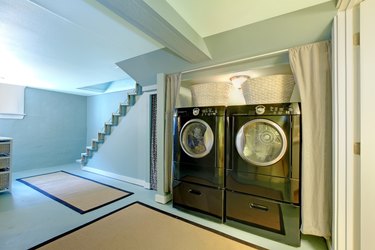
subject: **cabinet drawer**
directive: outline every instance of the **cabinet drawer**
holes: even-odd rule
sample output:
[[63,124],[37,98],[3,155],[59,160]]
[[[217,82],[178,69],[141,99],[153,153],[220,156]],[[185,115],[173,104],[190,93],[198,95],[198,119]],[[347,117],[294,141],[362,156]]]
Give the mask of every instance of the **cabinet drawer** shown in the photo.
[[226,224],[256,234],[281,242],[294,246],[300,246],[300,207],[289,203],[285,203],[241,193],[226,191]]
[[259,198],[249,195],[232,192],[227,191],[226,196],[226,215],[227,219],[231,219],[257,227],[271,231],[281,234],[285,233],[282,215],[281,208],[279,203]]
[[173,206],[180,206],[191,209],[196,210],[221,218],[223,217],[223,201],[224,191],[220,189],[217,189],[194,184],[183,182],[175,181],[173,191]]

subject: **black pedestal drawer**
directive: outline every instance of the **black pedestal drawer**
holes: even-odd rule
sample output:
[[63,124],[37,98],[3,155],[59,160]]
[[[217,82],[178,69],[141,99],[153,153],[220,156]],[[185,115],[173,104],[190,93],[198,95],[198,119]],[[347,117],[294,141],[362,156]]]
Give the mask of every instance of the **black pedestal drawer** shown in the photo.
[[191,209],[211,215],[223,219],[224,207],[224,189],[214,188],[184,182],[174,181],[173,196],[173,206],[176,207],[180,206]]
[[229,191],[226,191],[226,222],[228,225],[235,226],[250,232],[270,238],[295,246],[300,246],[300,207],[292,204],[275,201],[246,194]]

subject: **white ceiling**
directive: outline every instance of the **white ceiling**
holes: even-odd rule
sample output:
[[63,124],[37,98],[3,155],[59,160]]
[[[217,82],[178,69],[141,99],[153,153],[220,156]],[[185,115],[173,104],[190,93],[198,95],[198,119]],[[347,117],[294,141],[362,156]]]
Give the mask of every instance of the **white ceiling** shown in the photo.
[[[117,62],[125,60],[163,48],[161,44],[157,42],[105,8],[94,0],[0,0],[0,83],[7,83],[85,95],[91,95],[93,92],[77,89],[83,87],[105,83],[114,81],[120,89],[123,83],[133,85],[134,81],[122,70],[116,66]],[[202,37],[229,30],[276,16],[331,0],[213,0],[166,0],[187,23]]]
[[166,0],[179,14],[183,18],[187,21],[194,30],[203,37],[212,35],[240,27],[274,17],[316,5],[332,0],[202,0]]
[[[74,0],[55,1],[47,0],[0,0],[0,82],[50,89],[61,91],[85,94],[91,92],[76,90],[80,87],[125,79],[129,78],[127,74],[115,65],[116,62],[143,54],[163,47],[134,28],[122,19],[116,16],[94,1]],[[130,78],[130,82],[134,85],[134,81]]]

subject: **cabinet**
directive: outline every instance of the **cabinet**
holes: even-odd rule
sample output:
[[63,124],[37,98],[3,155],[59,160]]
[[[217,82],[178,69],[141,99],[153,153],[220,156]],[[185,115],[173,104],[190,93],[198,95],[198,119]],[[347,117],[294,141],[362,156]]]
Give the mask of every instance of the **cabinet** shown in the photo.
[[11,177],[12,155],[12,138],[4,137],[0,137],[0,193],[2,192],[11,191],[11,185],[12,181]]

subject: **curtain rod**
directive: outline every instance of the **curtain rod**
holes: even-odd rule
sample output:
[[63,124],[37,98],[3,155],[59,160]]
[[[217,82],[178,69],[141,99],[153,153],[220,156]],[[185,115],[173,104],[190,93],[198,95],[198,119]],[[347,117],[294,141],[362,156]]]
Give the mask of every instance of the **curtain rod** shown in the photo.
[[231,64],[239,63],[240,62],[249,61],[262,58],[265,57],[281,54],[287,52],[288,52],[289,49],[283,49],[276,51],[267,53],[260,55],[254,56],[236,60],[218,64],[202,67],[194,69],[188,70],[181,72],[181,74],[184,74],[199,71],[217,67],[223,66]]

